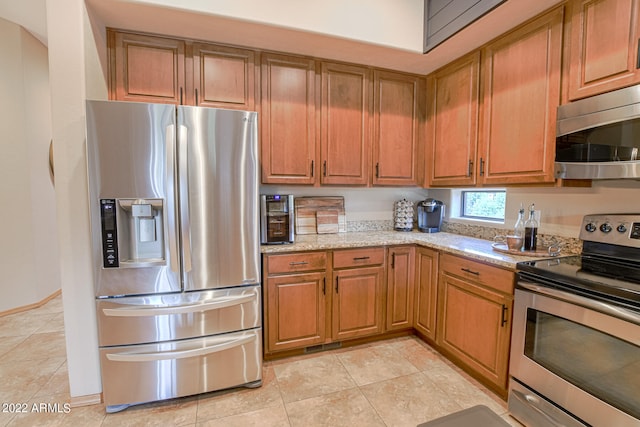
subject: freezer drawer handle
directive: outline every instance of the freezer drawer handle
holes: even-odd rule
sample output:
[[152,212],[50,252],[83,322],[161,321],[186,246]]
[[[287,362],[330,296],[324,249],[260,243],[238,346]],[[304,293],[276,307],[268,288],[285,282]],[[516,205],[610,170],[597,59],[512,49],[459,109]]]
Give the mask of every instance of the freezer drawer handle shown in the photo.
[[108,354],[106,356],[108,360],[118,362],[151,362],[163,360],[169,360],[180,359],[203,356],[222,351],[243,345],[256,340],[256,335],[253,334],[248,336],[244,336],[238,339],[228,341],[215,345],[203,348],[199,348],[188,350],[150,353],[130,353]]
[[145,308],[141,307],[129,308],[106,308],[102,310],[105,316],[122,317],[135,317],[150,316],[184,314],[199,312],[223,308],[241,304],[255,300],[255,294],[219,298],[205,303],[192,304],[164,307],[155,307]]

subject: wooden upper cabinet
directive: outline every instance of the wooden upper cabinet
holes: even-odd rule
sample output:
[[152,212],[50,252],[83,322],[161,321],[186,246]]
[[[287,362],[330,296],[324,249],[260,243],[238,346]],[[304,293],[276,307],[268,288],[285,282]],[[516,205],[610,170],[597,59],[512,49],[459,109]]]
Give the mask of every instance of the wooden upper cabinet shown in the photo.
[[475,185],[476,181],[475,169],[477,154],[478,130],[478,111],[480,52],[474,52],[430,75],[427,81],[427,95],[429,100],[427,107],[427,145],[425,174],[427,186],[442,186]]
[[255,110],[255,58],[256,54],[253,50],[242,49],[197,42],[190,43],[182,40],[123,32],[108,29],[110,89],[110,99],[128,101],[180,104],[232,109]]
[[373,185],[399,185],[410,186],[418,184],[418,150],[422,133],[420,128],[424,122],[424,87],[422,78],[415,76],[378,70],[374,70],[374,121],[373,144],[373,164],[374,168]]
[[193,81],[188,92],[189,104],[194,105],[231,109],[255,110],[255,51],[201,43],[192,43],[191,48],[191,55],[193,63]]
[[180,40],[107,30],[108,42],[109,62],[110,100],[180,104],[184,102],[185,80],[185,42]]
[[315,60],[272,54],[263,54],[261,64],[261,85],[262,95],[260,125],[261,123],[262,183],[303,184],[314,184],[319,170],[319,165],[317,161],[316,107]]
[[482,116],[480,138],[480,161],[476,168],[479,182],[485,184],[509,184],[554,182],[554,172],[556,111],[560,101],[563,20],[563,8],[560,7],[521,27],[485,47],[482,51]]
[[640,60],[639,56],[640,22],[640,0],[574,0],[569,3],[571,28],[569,60],[569,78],[568,99],[573,100],[617,89],[640,82]]
[[322,170],[321,183],[330,184],[368,185],[369,180],[369,167],[371,162],[370,143],[372,107],[373,105],[371,72],[369,68],[323,62],[322,68],[321,137],[321,150]]

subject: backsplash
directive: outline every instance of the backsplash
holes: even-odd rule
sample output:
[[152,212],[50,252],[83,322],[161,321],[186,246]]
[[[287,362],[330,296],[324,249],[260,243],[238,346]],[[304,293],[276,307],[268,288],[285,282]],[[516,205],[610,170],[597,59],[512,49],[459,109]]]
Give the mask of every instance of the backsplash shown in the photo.
[[[496,235],[503,235],[511,231],[500,228],[453,222],[443,221],[441,230],[451,233],[488,240],[493,240]],[[542,246],[559,245],[561,249],[561,253],[566,255],[571,254],[579,254],[582,250],[582,241],[579,239],[538,233],[538,245]]]
[[[503,235],[509,231],[501,228],[462,223],[443,221],[442,223],[441,230],[450,233],[492,241],[496,235]],[[542,246],[560,245],[562,254],[565,255],[582,253],[582,242],[580,239],[544,234],[538,234],[538,244]],[[393,231],[393,220],[362,220],[358,221],[347,221],[347,232],[386,231]]]

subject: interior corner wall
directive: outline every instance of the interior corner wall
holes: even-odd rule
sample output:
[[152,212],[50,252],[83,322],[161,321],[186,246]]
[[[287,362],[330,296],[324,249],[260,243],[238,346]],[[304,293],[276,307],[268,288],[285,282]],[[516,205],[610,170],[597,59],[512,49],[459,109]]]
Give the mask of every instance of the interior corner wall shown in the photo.
[[54,190],[49,178],[48,165],[48,148],[51,137],[51,129],[47,58],[47,49],[29,33],[15,23],[0,19],[0,56],[4,59],[0,72],[0,128],[4,129],[0,143],[0,197],[5,201],[0,212],[0,221],[3,225],[3,243],[0,247],[0,269],[3,273],[0,279],[0,312],[14,309],[40,302],[60,288],[57,249],[57,237],[54,204]]
[[22,73],[25,81],[23,93],[26,108],[24,112],[25,134],[29,150],[27,169],[29,177],[31,208],[28,216],[31,226],[36,294],[37,301],[41,301],[61,289],[60,276],[57,227],[55,208],[55,194],[54,183],[51,178],[49,160],[49,149],[52,138],[51,109],[48,61],[48,50],[43,44],[28,32],[21,28],[24,57]]

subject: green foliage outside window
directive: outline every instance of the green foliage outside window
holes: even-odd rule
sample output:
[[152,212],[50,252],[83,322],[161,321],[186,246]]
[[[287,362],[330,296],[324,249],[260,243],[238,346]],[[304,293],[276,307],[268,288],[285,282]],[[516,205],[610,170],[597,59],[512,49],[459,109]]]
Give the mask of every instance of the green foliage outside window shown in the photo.
[[506,195],[506,191],[462,191],[462,217],[481,219],[504,220],[505,215]]

